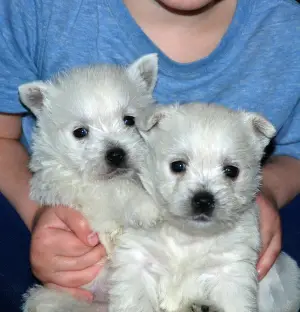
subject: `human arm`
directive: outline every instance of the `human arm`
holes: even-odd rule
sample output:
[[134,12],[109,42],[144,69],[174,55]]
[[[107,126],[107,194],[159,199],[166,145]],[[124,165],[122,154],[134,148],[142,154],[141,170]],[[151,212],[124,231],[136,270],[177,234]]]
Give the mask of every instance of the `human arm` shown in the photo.
[[[298,98],[293,109],[289,112],[288,117],[277,129],[273,154],[263,166],[263,178],[260,195],[258,196],[257,201],[260,207],[260,216],[262,244],[262,248],[257,267],[261,278],[267,273],[277,258],[281,249],[281,227],[278,209],[280,209],[290,202],[296,195],[300,193],[300,105],[300,99]],[[280,109],[279,103],[277,109]]]
[[[21,135],[25,135],[21,125],[23,116],[28,116],[29,112],[20,104],[18,97],[18,86],[26,82],[40,79],[40,70],[37,60],[40,59],[39,48],[43,46],[43,34],[39,35],[43,28],[38,22],[43,20],[42,13],[37,20],[37,9],[35,1],[13,0],[11,1],[0,1],[0,48],[1,52],[0,57],[0,191],[5,195],[15,208],[29,229],[32,230],[33,221],[37,211],[41,213],[33,230],[31,256],[32,268],[37,277],[43,282],[49,283],[57,287],[62,286],[67,290],[75,295],[89,297],[88,293],[76,288],[79,284],[83,284],[92,276],[91,269],[96,274],[95,266],[93,269],[88,268],[97,263],[103,255],[103,248],[98,243],[98,238],[90,244],[87,239],[92,232],[84,218],[80,215],[74,216],[73,211],[64,207],[52,207],[45,210],[29,199],[29,182],[31,175],[28,169],[29,154],[20,141]],[[76,287],[73,281],[67,278],[73,270]],[[28,143],[28,132],[24,140]],[[62,257],[57,257],[63,249]],[[77,254],[73,254],[76,248]],[[77,275],[75,271],[80,271]],[[64,281],[61,286],[60,281]]]
[[20,115],[0,114],[0,190],[7,198],[15,208],[28,228],[31,229],[34,216],[38,208],[37,204],[29,199],[29,181],[31,174],[28,169],[27,166],[29,158],[28,153],[19,141],[21,133],[21,119]]
[[265,165],[263,169],[263,182],[261,192],[258,197],[257,201],[260,207],[261,234],[262,240],[262,248],[257,267],[259,274],[259,278],[262,279],[267,273],[277,258],[281,250],[281,228],[280,217],[278,211],[280,209],[290,202],[296,195],[300,193],[300,160],[287,156],[273,156]]
[[266,164],[263,169],[263,181],[262,190],[268,197],[272,198],[279,210],[280,209],[289,203],[296,195],[300,193],[300,160],[292,157],[286,156],[273,156]]

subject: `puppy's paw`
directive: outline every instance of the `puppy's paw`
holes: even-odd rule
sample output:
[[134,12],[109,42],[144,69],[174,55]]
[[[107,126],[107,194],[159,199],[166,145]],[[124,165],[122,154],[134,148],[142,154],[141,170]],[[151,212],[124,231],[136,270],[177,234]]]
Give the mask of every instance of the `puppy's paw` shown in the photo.
[[99,239],[101,243],[105,248],[107,254],[109,258],[115,248],[116,245],[119,237],[123,232],[123,227],[116,227],[115,229],[110,232],[100,233],[99,234]]
[[190,311],[193,312],[222,312],[220,311],[219,311],[215,308],[209,305],[201,305],[203,304],[199,305],[193,304],[191,307]]
[[[157,225],[159,223],[163,221],[163,218],[158,209],[151,204],[147,209],[143,208],[141,212],[138,214],[137,212],[136,216],[135,225],[141,228],[145,228],[144,229],[153,227]],[[147,210],[147,212],[143,212],[146,210]]]
[[123,226],[122,228],[121,226],[117,228],[110,233],[110,239],[113,245],[115,246],[119,237],[123,232]]
[[[25,296],[25,302],[22,309],[23,312],[86,312],[95,312],[99,311],[100,304],[95,302],[96,303],[90,303],[83,301],[77,299],[67,293],[55,290],[49,289],[45,287],[41,286],[36,286],[28,291],[28,292]],[[102,309],[101,311],[106,311]]]
[[52,290],[42,286],[35,286],[28,291],[24,297],[25,301],[23,308],[23,312],[57,312],[61,309],[59,308],[64,306],[66,302],[71,301],[71,302],[76,301],[71,296],[65,293],[56,291],[57,290]]
[[180,303],[176,298],[175,296],[166,296],[160,303],[160,309],[164,311],[171,312],[175,312],[179,311]]
[[175,312],[179,311],[182,305],[181,299],[183,299],[181,297],[176,290],[177,290],[177,287],[171,283],[170,284],[170,279],[165,279],[167,280],[163,280],[160,286],[160,295],[159,293],[160,301],[160,309],[161,309],[168,312]]

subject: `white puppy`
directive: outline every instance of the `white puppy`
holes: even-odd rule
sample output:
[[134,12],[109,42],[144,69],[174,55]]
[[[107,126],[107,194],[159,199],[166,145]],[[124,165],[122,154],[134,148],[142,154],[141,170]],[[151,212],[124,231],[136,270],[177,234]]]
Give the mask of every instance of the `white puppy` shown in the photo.
[[164,224],[151,231],[130,230],[120,238],[121,243],[114,252],[110,312],[151,312],[155,311],[182,312],[194,309],[201,311],[248,312],[297,312],[300,305],[300,278],[298,266],[290,257],[282,253],[268,274],[258,285],[256,265],[260,248],[260,240],[258,222],[259,211],[255,199],[261,180],[260,162],[265,148],[275,133],[274,127],[262,117],[254,113],[236,112],[217,105],[196,103],[179,106],[158,107],[154,113],[147,114],[144,118],[136,120],[137,126],[150,147],[148,163],[150,179],[154,189],[148,188],[166,216]]
[[[107,250],[108,256],[112,251],[117,236],[125,226],[140,226],[145,228],[155,224],[158,218],[158,211],[151,198],[145,191],[138,177],[144,165],[144,156],[146,152],[146,145],[135,128],[135,117],[138,111],[153,104],[152,93],[157,78],[157,55],[151,54],[139,59],[127,68],[111,65],[99,65],[79,68],[60,74],[52,80],[46,82],[38,81],[19,86],[20,100],[37,116],[37,127],[33,139],[33,151],[30,165],[33,175],[31,182],[31,198],[42,205],[51,205],[62,204],[78,210],[85,216]],[[76,300],[67,295],[40,287],[30,290],[23,311],[48,311],[96,311],[98,305],[90,306]],[[105,270],[87,288],[101,298],[101,283]]]

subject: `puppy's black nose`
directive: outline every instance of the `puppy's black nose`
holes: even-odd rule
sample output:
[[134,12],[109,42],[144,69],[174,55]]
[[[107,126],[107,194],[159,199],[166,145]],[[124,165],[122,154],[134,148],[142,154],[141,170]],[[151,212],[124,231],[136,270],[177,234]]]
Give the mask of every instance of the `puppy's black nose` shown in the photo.
[[106,162],[111,166],[116,167],[120,167],[124,164],[126,156],[126,155],[125,151],[121,148],[112,148],[106,152]]
[[215,200],[214,202],[214,197],[211,193],[207,192],[199,192],[194,195],[191,201],[192,211],[193,215],[196,216],[202,215],[211,216],[212,212],[214,208]]

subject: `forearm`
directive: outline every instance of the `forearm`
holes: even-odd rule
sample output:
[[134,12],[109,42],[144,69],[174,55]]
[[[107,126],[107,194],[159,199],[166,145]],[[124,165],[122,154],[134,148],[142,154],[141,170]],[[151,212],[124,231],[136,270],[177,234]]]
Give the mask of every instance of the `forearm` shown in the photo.
[[296,195],[300,193],[300,160],[295,159],[291,157],[285,156],[274,156],[266,163],[263,169],[263,183],[262,188],[265,193],[271,193],[271,195],[274,199],[278,208],[281,208],[291,201]]
[[15,139],[4,139],[0,138],[0,190],[15,208],[29,229],[31,229],[33,219],[38,208],[37,204],[29,199],[29,181],[31,177],[31,174],[28,169],[29,156],[23,146]]

